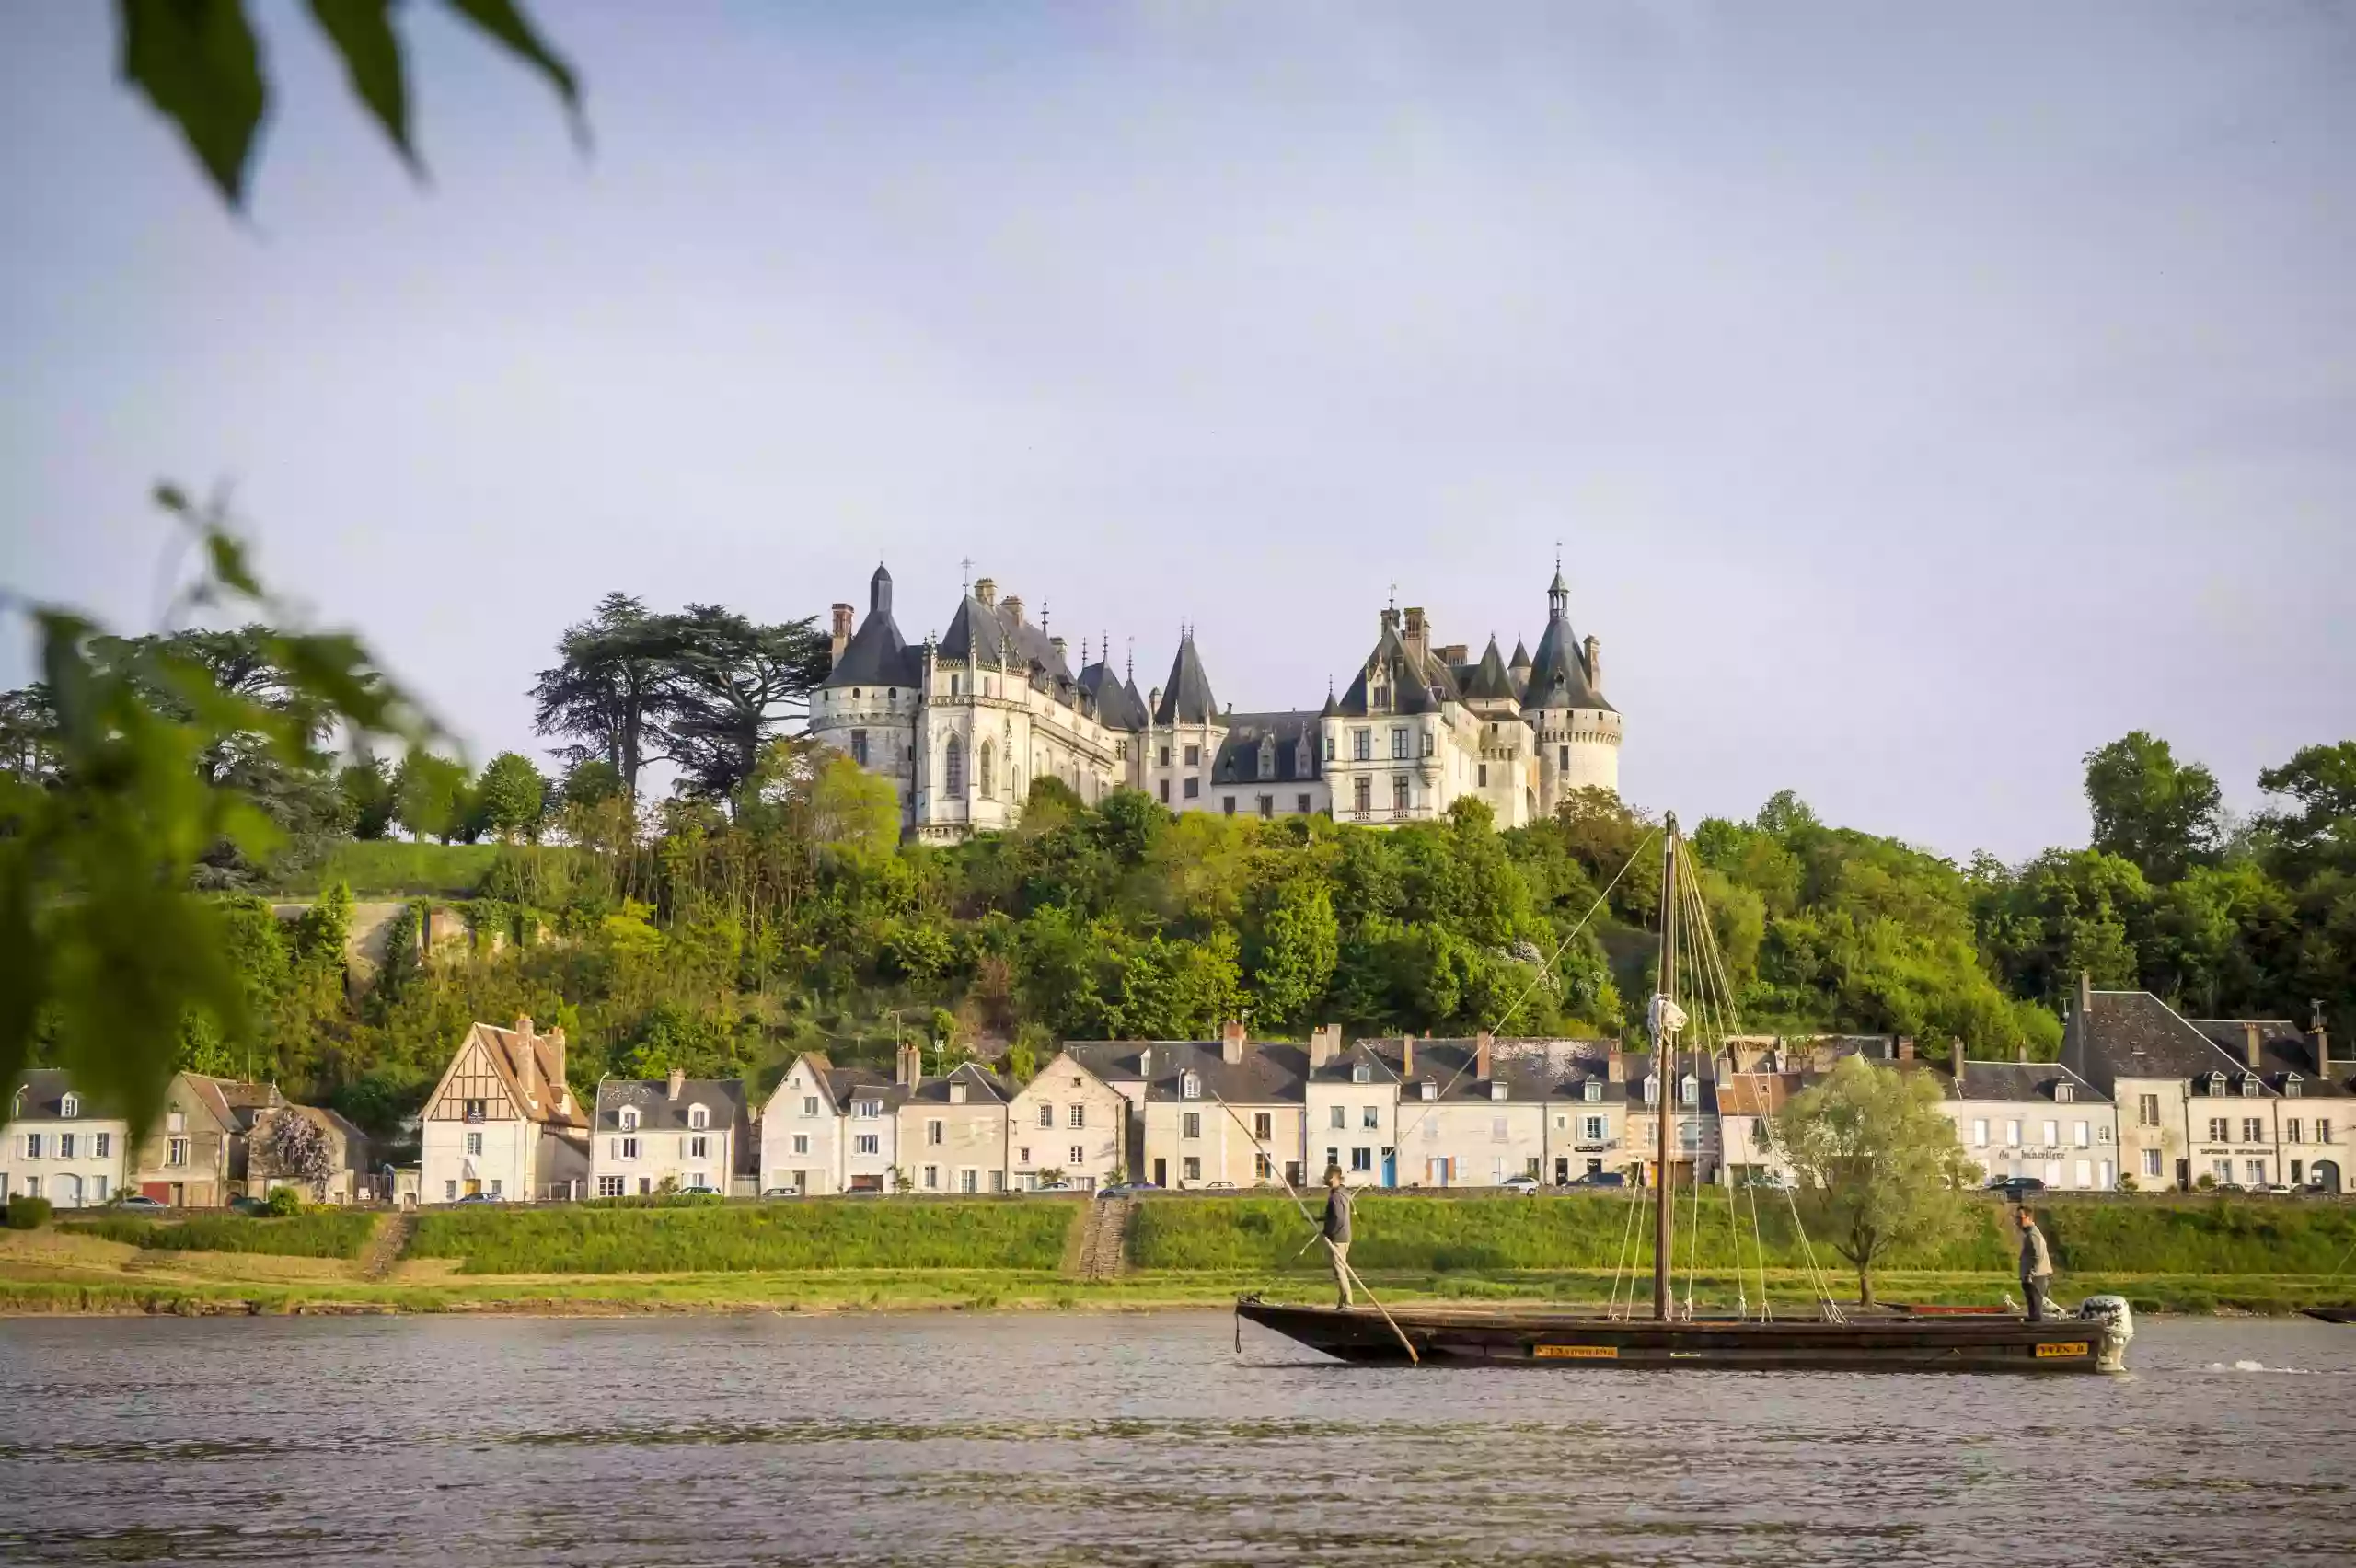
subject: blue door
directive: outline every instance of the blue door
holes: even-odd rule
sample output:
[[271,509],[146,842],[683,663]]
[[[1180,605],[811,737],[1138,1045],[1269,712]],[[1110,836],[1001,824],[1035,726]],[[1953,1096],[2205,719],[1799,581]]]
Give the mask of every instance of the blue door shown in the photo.
[[1381,1185],[1386,1188],[1394,1188],[1397,1184],[1397,1163],[1395,1148],[1386,1147],[1382,1152],[1381,1173]]

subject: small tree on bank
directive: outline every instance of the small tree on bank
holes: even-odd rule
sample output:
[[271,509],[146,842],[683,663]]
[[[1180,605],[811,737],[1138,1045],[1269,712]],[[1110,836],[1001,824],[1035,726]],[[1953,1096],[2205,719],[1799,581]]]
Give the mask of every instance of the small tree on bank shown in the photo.
[[324,1201],[327,1183],[333,1171],[333,1156],[326,1134],[318,1124],[296,1110],[286,1109],[273,1114],[254,1131],[249,1155],[256,1172],[262,1177],[299,1182],[309,1189],[314,1201]]
[[1877,1067],[1861,1056],[1843,1058],[1825,1079],[1791,1101],[1777,1117],[1778,1131],[1799,1182],[1804,1223],[1856,1269],[1859,1304],[1873,1306],[1873,1269],[1897,1249],[1934,1242],[1954,1232],[1962,1222],[1970,1173],[1950,1121],[1941,1113],[1939,1086],[1930,1075]]

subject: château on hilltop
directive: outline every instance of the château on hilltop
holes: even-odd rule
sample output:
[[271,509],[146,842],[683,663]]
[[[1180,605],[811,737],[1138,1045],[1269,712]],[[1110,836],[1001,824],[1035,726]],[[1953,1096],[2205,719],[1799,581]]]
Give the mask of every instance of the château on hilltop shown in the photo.
[[880,564],[872,579],[868,614],[853,631],[853,605],[832,605],[833,669],[812,701],[810,732],[895,785],[907,836],[940,842],[1011,825],[1032,780],[1053,776],[1091,804],[1116,788],[1139,789],[1171,808],[1274,816],[1329,813],[1341,820],[1380,825],[1436,819],[1461,797],[1486,801],[1502,828],[1543,819],[1575,790],[1594,786],[1616,791],[1623,717],[1602,695],[1598,640],[1574,635],[1560,569],[1547,590],[1547,619],[1533,655],[1519,641],[1508,659],[1492,638],[1477,660],[1464,644],[1439,645],[1421,607],[1382,609],[1378,638],[1340,698],[1329,693],[1322,709],[1241,714],[1219,707],[1190,628],[1184,631],[1165,685],[1140,695],[1131,672],[1115,673],[1106,650],[1073,673],[1065,640],[1026,617],[1022,602],[984,578],[973,582],[940,640],[909,644],[894,620],[892,577]]

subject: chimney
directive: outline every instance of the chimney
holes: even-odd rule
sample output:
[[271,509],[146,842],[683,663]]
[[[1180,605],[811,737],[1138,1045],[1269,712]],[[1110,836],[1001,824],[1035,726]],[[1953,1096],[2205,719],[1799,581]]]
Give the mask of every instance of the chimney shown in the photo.
[[1009,595],[1002,601],[1002,614],[1017,627],[1023,625],[1023,601],[1018,596]]
[[514,1022],[513,1032],[517,1037],[516,1048],[514,1053],[520,1086],[527,1099],[537,1100],[540,1091],[537,1078],[537,1054],[534,1047],[534,1021],[527,1014],[519,1014]]
[[993,579],[986,577],[975,581],[972,591],[974,598],[987,607],[994,607],[997,601],[997,588]]
[[838,664],[852,633],[854,610],[851,605],[837,602],[831,606],[830,665]]
[[1403,640],[1409,651],[1419,658],[1426,656],[1429,653],[1429,628],[1423,608],[1412,606],[1404,610],[1404,630]]
[[1399,610],[1394,606],[1384,608],[1380,615],[1380,627],[1383,631],[1396,631],[1399,627]]
[[921,1078],[922,1061],[921,1047],[911,1042],[901,1043],[896,1054],[895,1080],[901,1088],[911,1090],[918,1087]]
[[1461,666],[1470,663],[1468,645],[1447,645],[1437,650],[1437,655],[1441,661],[1453,666]]
[[2077,996],[2077,1007],[2081,1019],[2090,1017],[2093,990],[2089,971],[2081,968],[2078,974]]
[[1067,660],[1068,642],[1066,639],[1059,635],[1049,638],[1050,647],[1058,660]]
[[2332,1081],[2327,1027],[2322,1000],[2311,1000],[2311,1016],[2309,1031],[2314,1037],[2317,1077],[2327,1082]]
[[1911,1062],[1917,1059],[1917,1042],[1911,1037],[1900,1036],[1897,1042],[1897,1059],[1901,1062]]
[[1342,1032],[1339,1024],[1322,1024],[1313,1030],[1309,1047],[1309,1065],[1312,1071],[1322,1068],[1333,1060],[1341,1048]]
[[1615,1040],[1609,1043],[1607,1055],[1606,1080],[1611,1083],[1624,1083],[1626,1069],[1623,1049],[1620,1042]]
[[1148,695],[1147,706],[1149,714],[1156,713],[1161,706],[1161,689],[1158,686],[1151,688]]
[[570,1098],[567,1084],[566,1037],[560,1026],[537,1036],[539,1043],[549,1051],[553,1062],[553,1081],[549,1084],[550,1099],[560,1107]]
[[1590,635],[1584,640],[1583,650],[1590,685],[1600,695],[1602,685],[1600,665],[1600,644],[1596,636]]
[[1401,1076],[1403,1080],[1411,1079],[1415,1074],[1414,1053],[1414,1036],[1403,1036],[1403,1045]]
[[1221,1027],[1221,1058],[1227,1064],[1232,1066],[1241,1065],[1243,1059],[1247,1036],[1245,1027],[1241,1021],[1230,1020]]
[[2258,1074],[2262,1068],[2259,1025],[2255,1021],[2246,1020],[2243,1025],[2245,1035],[2245,1060],[2247,1070],[2253,1074]]
[[684,1069],[675,1066],[669,1072],[666,1091],[666,1100],[675,1101],[679,1099],[683,1091],[685,1080]]
[[1494,1037],[1492,1033],[1484,1031],[1476,1037],[1475,1074],[1478,1079],[1485,1081],[1493,1078],[1493,1054]]

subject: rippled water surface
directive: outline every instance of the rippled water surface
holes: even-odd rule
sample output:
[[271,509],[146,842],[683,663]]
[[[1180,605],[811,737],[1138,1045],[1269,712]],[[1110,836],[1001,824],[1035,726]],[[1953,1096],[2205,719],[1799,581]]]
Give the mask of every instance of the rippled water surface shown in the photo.
[[1348,1369],[1248,1329],[1239,1356],[1229,1316],[1181,1314],[534,1320],[29,1320],[0,1321],[0,1562],[374,1562],[463,1564],[952,1563],[2241,1563],[2356,1562],[2356,1330],[2309,1322],[2146,1321],[2127,1378],[1650,1373],[1577,1369]]

